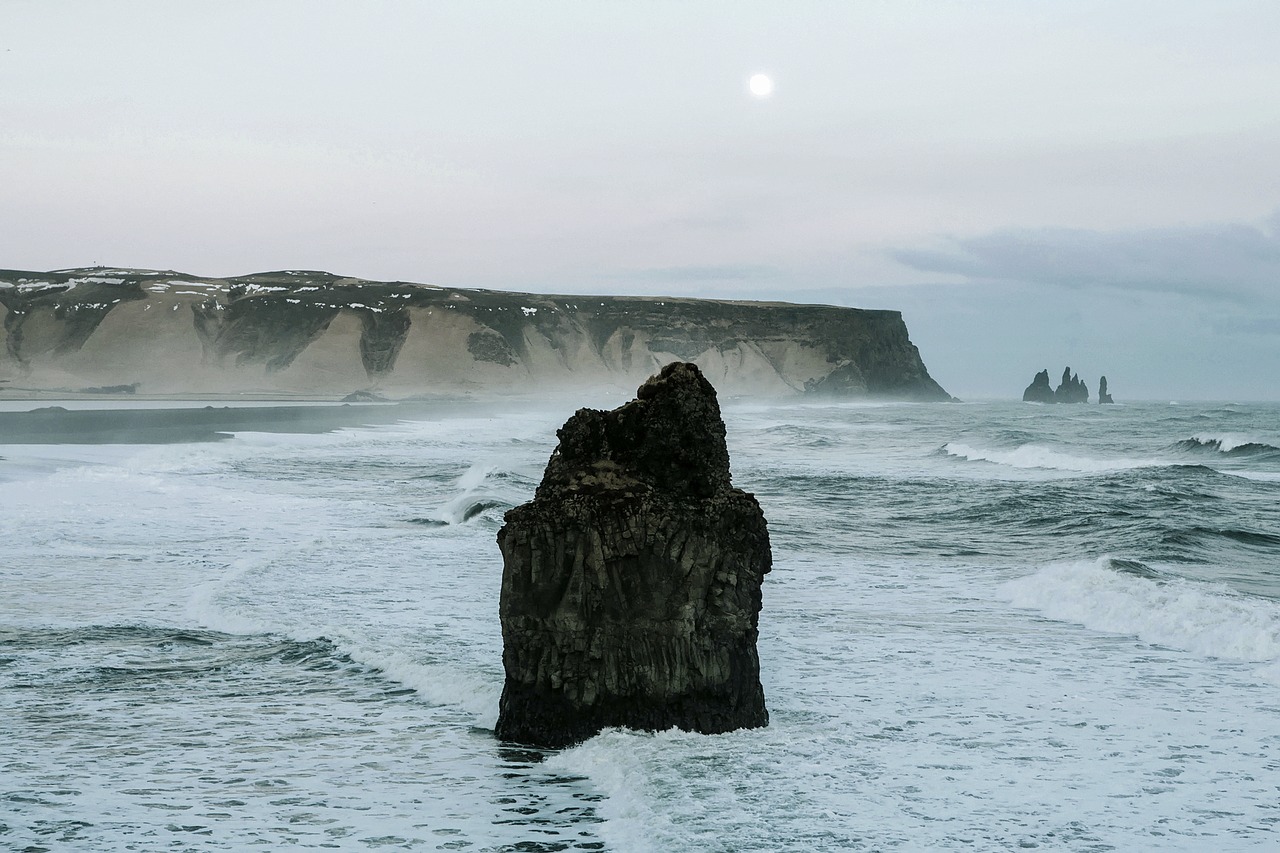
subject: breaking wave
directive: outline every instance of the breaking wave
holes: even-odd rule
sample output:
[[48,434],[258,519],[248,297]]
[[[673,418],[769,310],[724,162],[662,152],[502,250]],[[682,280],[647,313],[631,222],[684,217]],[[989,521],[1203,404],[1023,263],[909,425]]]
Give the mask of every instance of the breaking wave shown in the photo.
[[1280,447],[1254,440],[1245,436],[1232,434],[1214,435],[1200,434],[1178,442],[1173,447],[1178,450],[1193,453],[1219,453],[1235,457],[1280,456]]
[[1147,467],[1158,467],[1167,463],[1157,460],[1103,459],[1071,455],[1042,445],[1026,444],[1010,450],[976,448],[959,442],[949,442],[941,448],[946,455],[967,461],[992,463],[1022,470],[1049,470],[1079,473],[1099,473]]
[[456,482],[456,494],[436,510],[424,517],[408,519],[412,523],[428,526],[442,526],[463,524],[478,518],[499,524],[505,511],[526,499],[532,491],[533,484],[521,475],[493,466],[472,465]]
[[1000,589],[1001,597],[1016,607],[1034,610],[1051,619],[1077,623],[1094,630],[1135,636],[1145,642],[1171,647],[1205,657],[1254,662],[1268,662],[1280,659],[1280,604],[1270,600],[1245,596],[1221,585],[1194,581],[1166,574],[1137,561],[1106,557],[1093,561],[1050,564],[1031,575],[1006,582]]

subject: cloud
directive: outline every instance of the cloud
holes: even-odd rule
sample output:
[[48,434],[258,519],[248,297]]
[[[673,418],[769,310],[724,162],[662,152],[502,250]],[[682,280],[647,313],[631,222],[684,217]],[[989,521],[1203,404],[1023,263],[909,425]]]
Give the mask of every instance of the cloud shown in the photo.
[[674,282],[704,282],[756,280],[773,278],[779,275],[779,270],[773,266],[753,264],[727,264],[723,265],[698,265],[648,268],[614,273],[611,278],[638,281]]
[[1267,222],[1267,231],[1248,224],[1215,224],[1174,228],[1109,232],[1075,229],[1008,230],[954,241],[940,249],[892,249],[889,257],[915,270],[964,276],[975,282],[1010,282],[1078,288],[1099,287],[1222,298],[1245,303],[1274,292],[1280,283],[1280,212]]

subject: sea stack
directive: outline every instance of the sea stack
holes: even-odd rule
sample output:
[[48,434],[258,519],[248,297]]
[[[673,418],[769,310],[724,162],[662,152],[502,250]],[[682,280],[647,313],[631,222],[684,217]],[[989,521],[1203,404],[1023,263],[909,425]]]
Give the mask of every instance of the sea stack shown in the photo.
[[1099,382],[1099,390],[1098,394],[1099,398],[1099,404],[1111,404],[1114,402],[1111,395],[1108,392],[1108,383],[1106,377],[1102,376]]
[[497,539],[504,561],[500,607],[506,676],[496,732],[500,739],[558,748],[577,743],[612,725],[646,730],[683,729],[707,734],[768,725],[756,646],[763,576],[771,569],[771,551],[765,519],[755,497],[732,486],[724,426],[714,389],[693,363],[675,362],[640,386],[636,399],[612,411],[579,409],[557,433],[559,439],[533,500],[509,511]]
[[1060,403],[1087,403],[1089,395],[1087,387],[1077,374],[1072,374],[1071,368],[1065,367],[1061,383],[1055,392],[1056,401]]
[[1028,402],[1055,403],[1056,399],[1050,383],[1048,370],[1045,369],[1035,375],[1031,384],[1024,390],[1023,401]]
[[[1036,374],[1032,382],[1024,391],[1022,398],[1024,402],[1061,403],[1087,403],[1089,396],[1087,385],[1068,367],[1063,371],[1061,383],[1056,390],[1051,387],[1047,369]],[[1102,392],[1105,392],[1105,377],[1102,383]]]

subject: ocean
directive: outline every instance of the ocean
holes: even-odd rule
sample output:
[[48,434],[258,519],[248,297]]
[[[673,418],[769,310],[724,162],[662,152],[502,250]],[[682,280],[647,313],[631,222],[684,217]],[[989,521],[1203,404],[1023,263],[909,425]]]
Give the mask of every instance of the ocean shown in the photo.
[[561,424],[578,404],[491,402],[387,424],[308,434],[239,431],[227,440],[161,444],[0,444],[0,848],[18,851],[365,849],[498,851],[1269,850],[1280,848],[1280,405],[1204,403],[1047,406],[1002,401],[954,404],[756,403],[723,400],[735,484],[757,495],[770,525],[775,566],[764,582],[759,651],[771,726],[717,736],[609,730],[573,749],[546,752],[497,741],[492,733],[503,675],[497,607],[501,562],[494,539],[505,510],[531,497]]

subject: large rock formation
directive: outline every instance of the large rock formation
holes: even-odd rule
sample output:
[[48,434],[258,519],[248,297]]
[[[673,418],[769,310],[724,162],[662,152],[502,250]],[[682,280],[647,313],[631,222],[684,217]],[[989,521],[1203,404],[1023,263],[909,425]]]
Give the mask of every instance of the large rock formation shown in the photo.
[[172,272],[94,268],[43,273],[0,270],[0,389],[57,390],[136,385],[138,394],[302,394],[342,396],[366,388],[393,397],[432,392],[487,391],[526,392],[534,386],[580,388],[585,384],[629,390],[670,360],[694,361],[725,393],[767,395],[822,394],[943,401],[950,397],[928,374],[898,312],[819,306],[664,298],[560,296],[443,288],[402,282],[375,282],[318,272],[288,271],[214,280]]
[[1111,395],[1108,392],[1108,384],[1106,376],[1101,376],[1099,383],[1099,390],[1098,394],[1099,398],[1099,404],[1111,404],[1114,402]]
[[763,577],[772,565],[766,522],[754,497],[731,486],[724,426],[713,387],[692,363],[672,363],[640,387],[636,400],[610,412],[580,409],[557,433],[560,440],[533,500],[509,511],[497,538],[504,561],[500,608],[506,677],[496,734],[504,739],[552,747],[576,743],[611,725],[659,731],[673,726],[708,734],[768,724],[755,643]]
[[[1051,387],[1047,368],[1036,374],[1032,382],[1024,391],[1022,398],[1024,402],[1059,403],[1087,403],[1089,395],[1087,385],[1068,367],[1064,369],[1060,385],[1056,390]],[[1105,377],[1102,384],[1105,392]]]
[[1052,403],[1056,401],[1049,377],[1048,370],[1046,369],[1035,375],[1032,383],[1024,390],[1023,401],[1028,402]]
[[1072,374],[1070,367],[1065,367],[1061,383],[1054,393],[1056,402],[1063,403],[1087,403],[1089,395],[1088,389],[1084,382],[1080,380],[1077,374]]

